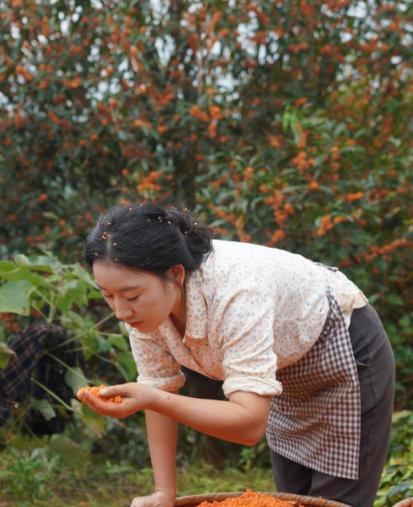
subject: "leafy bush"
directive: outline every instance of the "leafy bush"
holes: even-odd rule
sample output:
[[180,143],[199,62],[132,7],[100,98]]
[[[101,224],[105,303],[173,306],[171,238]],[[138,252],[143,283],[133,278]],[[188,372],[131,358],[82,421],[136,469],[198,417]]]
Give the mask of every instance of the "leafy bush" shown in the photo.
[[[4,207],[0,251],[6,257],[40,247],[57,253],[61,259],[73,262],[81,258],[80,245],[97,214],[110,204],[146,199],[182,201],[199,211],[203,219],[213,224],[220,236],[290,249],[344,269],[374,301],[391,335],[398,364],[398,407],[411,406],[412,392],[407,379],[411,378],[412,320],[411,303],[412,267],[412,118],[411,25],[413,6],[410,1],[364,0],[269,2],[150,2],[29,2],[17,0],[5,4],[0,15],[0,196]],[[91,336],[91,349],[104,346]]]
[[[5,367],[13,352],[7,345],[10,340],[21,327],[34,322],[46,322],[58,324],[70,332],[70,336],[66,343],[72,342],[81,348],[81,352],[86,361],[85,372],[79,367],[71,367],[63,362],[59,356],[59,349],[45,351],[65,369],[65,381],[74,393],[70,406],[59,398],[50,386],[38,385],[57,403],[55,408],[46,400],[29,400],[28,404],[19,409],[23,414],[30,408],[37,410],[47,419],[54,417],[57,409],[71,412],[99,436],[105,432],[104,420],[83,407],[75,398],[75,394],[79,388],[89,382],[95,383],[117,381],[131,381],[136,375],[136,367],[129,348],[125,330],[114,322],[110,325],[111,313],[107,311],[100,292],[95,285],[89,273],[78,264],[68,265],[62,263],[49,254],[39,256],[27,257],[23,255],[17,255],[14,260],[0,261],[0,337],[0,366]],[[19,425],[24,418],[13,418],[13,424]],[[37,383],[34,377],[31,382]]]
[[404,411],[395,414],[393,420],[393,427],[390,451],[390,456],[382,476],[381,484],[375,507],[389,507],[406,498],[413,498],[413,413],[408,411]]

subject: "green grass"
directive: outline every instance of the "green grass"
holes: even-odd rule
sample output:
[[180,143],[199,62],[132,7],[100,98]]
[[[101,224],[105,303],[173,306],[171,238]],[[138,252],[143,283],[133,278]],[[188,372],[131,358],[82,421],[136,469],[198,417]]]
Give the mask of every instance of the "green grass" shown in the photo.
[[[130,465],[118,465],[111,462],[90,458],[74,466],[64,465],[60,459],[50,460],[45,453],[35,450],[22,452],[4,451],[1,456],[0,485],[3,501],[0,506],[27,507],[62,507],[114,507],[129,506],[133,497],[151,493],[153,481],[151,468],[136,469]],[[199,463],[178,469],[178,491],[180,496],[192,494],[222,491],[240,491],[250,488],[256,490],[274,490],[271,469],[260,469],[245,471],[237,470],[232,468],[218,469],[211,465]]]
[[[134,497],[151,493],[153,481],[151,468],[144,466],[133,466],[125,459],[125,463],[108,459],[102,454],[92,453],[87,445],[83,446],[63,435],[40,438],[31,438],[14,435],[0,453],[0,507],[88,507],[128,507]],[[227,466],[216,467],[195,457],[190,464],[182,465],[178,470],[178,496],[185,495],[250,489],[271,492],[274,488],[271,469],[261,466],[266,461],[261,459],[260,466],[254,465],[254,450],[245,448],[245,452],[236,460],[230,456]],[[413,412],[401,412],[395,414],[390,455],[383,476],[375,507],[388,507],[405,498],[413,495]]]

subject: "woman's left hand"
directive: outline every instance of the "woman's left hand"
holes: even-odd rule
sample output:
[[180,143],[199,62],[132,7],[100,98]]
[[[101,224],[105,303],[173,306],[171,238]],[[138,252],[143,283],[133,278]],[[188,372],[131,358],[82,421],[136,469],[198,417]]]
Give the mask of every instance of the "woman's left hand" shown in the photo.
[[149,408],[155,397],[155,389],[147,385],[132,382],[118,385],[105,387],[100,390],[99,395],[103,397],[107,397],[122,396],[122,402],[104,401],[91,393],[86,391],[78,394],[79,399],[95,412],[102,415],[122,419],[127,417],[138,411]]

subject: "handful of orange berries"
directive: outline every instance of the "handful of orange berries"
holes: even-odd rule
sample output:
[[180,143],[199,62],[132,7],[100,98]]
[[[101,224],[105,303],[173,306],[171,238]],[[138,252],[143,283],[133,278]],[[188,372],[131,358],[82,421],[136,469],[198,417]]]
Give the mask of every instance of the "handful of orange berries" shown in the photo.
[[102,401],[110,403],[122,403],[123,399],[122,396],[116,395],[118,396],[115,396],[105,397],[100,394],[100,391],[107,386],[106,386],[102,384],[98,386],[88,386],[80,388],[77,392],[77,397],[81,397],[82,393],[87,392],[92,394],[98,398]]

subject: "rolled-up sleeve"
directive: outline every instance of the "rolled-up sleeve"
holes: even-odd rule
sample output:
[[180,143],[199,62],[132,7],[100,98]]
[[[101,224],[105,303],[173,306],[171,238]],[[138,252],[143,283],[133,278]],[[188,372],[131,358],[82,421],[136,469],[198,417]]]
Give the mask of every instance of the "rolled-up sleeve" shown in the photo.
[[185,377],[180,368],[181,367],[169,352],[164,345],[162,338],[155,335],[143,335],[139,333],[134,329],[127,326],[132,353],[136,363],[138,372],[137,382],[149,385],[167,391],[177,391],[185,384]]
[[276,379],[277,359],[274,349],[274,305],[271,299],[262,294],[258,288],[252,286],[251,288],[245,287],[238,291],[225,303],[220,321],[219,331],[225,377],[223,388],[224,393],[227,398],[235,391],[243,391],[252,392],[264,396],[276,396],[282,393],[281,383]]

